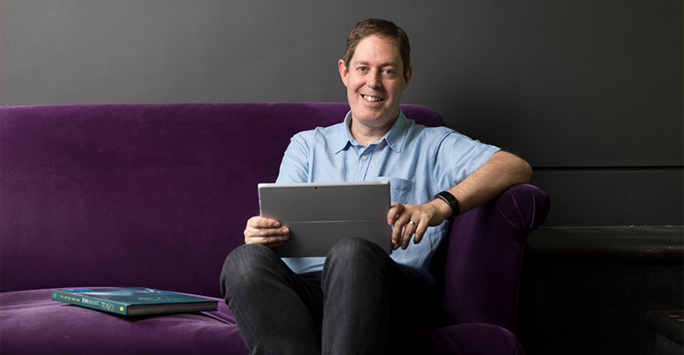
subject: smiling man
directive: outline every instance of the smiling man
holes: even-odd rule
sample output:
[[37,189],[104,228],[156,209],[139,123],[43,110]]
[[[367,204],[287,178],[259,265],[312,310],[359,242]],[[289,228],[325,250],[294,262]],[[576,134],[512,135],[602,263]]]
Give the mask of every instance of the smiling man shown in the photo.
[[342,123],[299,133],[293,137],[283,157],[277,183],[390,180],[393,201],[386,222],[392,226],[392,254],[388,256],[380,247],[368,241],[351,237],[338,242],[324,258],[281,258],[271,249],[287,242],[290,231],[278,221],[258,216],[249,219],[244,232],[246,244],[236,249],[226,258],[221,278],[222,291],[251,354],[382,354],[389,330],[403,331],[436,325],[440,311],[435,292],[435,280],[429,269],[433,254],[448,231],[450,219],[465,211],[487,202],[512,185],[527,182],[532,170],[525,161],[496,147],[473,140],[446,127],[426,128],[405,117],[400,108],[401,97],[411,81],[410,48],[408,37],[403,30],[390,21],[370,19],[356,25],[348,37],[344,56],[338,63],[340,76],[347,89],[347,98],[351,109]]
[[412,72],[412,66],[403,63],[399,47],[395,42],[374,34],[369,35],[358,41],[354,47],[348,47],[348,54],[338,62],[339,71],[343,82],[347,89],[347,97],[351,108],[352,116],[350,129],[354,138],[362,144],[367,145],[381,138],[391,127],[399,115],[402,92],[408,87]]

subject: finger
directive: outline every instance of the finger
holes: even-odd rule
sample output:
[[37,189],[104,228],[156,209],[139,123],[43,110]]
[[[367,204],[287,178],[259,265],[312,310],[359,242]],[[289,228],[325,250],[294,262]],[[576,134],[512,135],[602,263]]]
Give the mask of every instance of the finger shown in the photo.
[[429,222],[427,221],[421,220],[418,224],[415,231],[414,242],[416,244],[420,243],[422,240],[428,228]]
[[289,235],[278,235],[276,236],[263,237],[262,239],[262,243],[270,248],[274,248],[283,244],[289,239]]
[[267,244],[276,241],[286,240],[289,239],[289,230],[287,227],[273,228],[254,228],[249,226],[244,230],[245,239],[245,243],[248,244],[256,243],[261,244]]
[[410,220],[409,220],[403,229],[403,233],[401,243],[401,248],[405,250],[408,246],[416,230],[417,225],[414,221]]
[[391,246],[392,250],[396,250],[401,245],[399,241],[399,236],[396,232],[395,234],[395,229],[397,229],[397,227],[393,227],[395,228],[392,230],[391,242]]
[[404,211],[405,207],[404,205],[397,202],[394,202],[390,207],[390,209],[387,216],[387,221],[389,225],[394,225],[399,217],[402,213]]
[[271,247],[275,244],[281,244],[289,239],[289,234],[276,234],[272,235],[253,235],[246,237],[246,244],[262,244]]
[[253,235],[254,235],[258,237],[276,237],[285,236],[289,233],[289,229],[286,227],[282,227],[278,228],[265,228],[253,229],[254,233]]
[[406,222],[402,222],[401,220],[396,220],[393,226],[392,233],[392,246],[393,250],[395,250],[402,246],[402,237],[404,233],[405,225]]
[[402,244],[403,235],[405,231],[404,229],[410,218],[412,214],[410,210],[405,205],[398,203],[393,203],[391,208],[395,208],[393,218],[390,224],[393,226],[392,233],[392,246],[393,250],[398,249]]
[[249,226],[253,228],[276,228],[280,227],[280,222],[277,220],[269,218],[258,216],[257,216],[250,218],[248,221],[248,226]]

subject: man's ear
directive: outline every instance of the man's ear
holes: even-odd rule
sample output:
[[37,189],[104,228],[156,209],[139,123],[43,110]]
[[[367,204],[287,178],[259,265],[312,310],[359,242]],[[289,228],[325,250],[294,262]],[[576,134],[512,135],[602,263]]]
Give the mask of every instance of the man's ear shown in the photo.
[[340,59],[338,62],[338,69],[342,80],[345,86],[347,86],[347,82],[348,70],[345,62],[343,61],[345,60]]
[[409,66],[409,67],[405,75],[404,74],[404,79],[405,81],[403,89],[405,90],[407,87],[411,79],[412,75],[412,66]]

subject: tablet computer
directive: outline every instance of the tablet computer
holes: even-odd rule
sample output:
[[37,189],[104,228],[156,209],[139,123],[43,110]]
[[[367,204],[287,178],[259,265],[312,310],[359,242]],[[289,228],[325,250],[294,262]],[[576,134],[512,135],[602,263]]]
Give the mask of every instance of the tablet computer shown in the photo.
[[352,237],[367,239],[381,246],[387,253],[391,253],[391,228],[387,223],[387,217],[390,207],[390,183],[386,181],[370,182],[310,183],[279,184],[273,183],[258,184],[260,211],[261,216],[275,219],[290,229],[290,238],[285,244],[274,249],[281,257],[292,257],[325,256],[333,245],[342,239]]

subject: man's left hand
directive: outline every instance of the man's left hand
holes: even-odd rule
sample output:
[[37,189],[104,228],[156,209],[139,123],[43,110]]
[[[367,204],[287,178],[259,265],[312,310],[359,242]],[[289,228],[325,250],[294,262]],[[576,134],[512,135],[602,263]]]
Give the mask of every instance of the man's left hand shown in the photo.
[[392,249],[395,250],[399,248],[406,249],[414,236],[414,243],[419,243],[422,239],[428,227],[438,225],[451,216],[451,211],[448,205],[441,201],[434,200],[427,203],[419,205],[404,205],[396,202],[391,205],[388,215],[388,224],[393,226],[392,237]]

